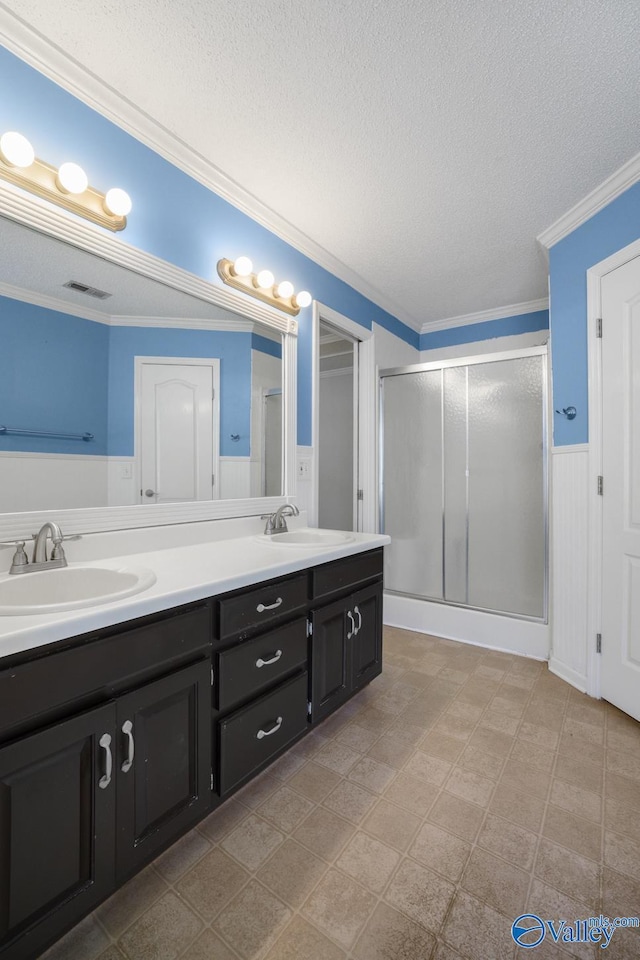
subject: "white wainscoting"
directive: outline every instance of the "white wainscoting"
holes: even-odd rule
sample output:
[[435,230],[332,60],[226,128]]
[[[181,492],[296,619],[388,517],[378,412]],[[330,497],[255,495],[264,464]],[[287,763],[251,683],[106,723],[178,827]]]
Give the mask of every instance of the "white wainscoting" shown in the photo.
[[585,444],[553,448],[551,456],[550,577],[550,615],[552,648],[549,665],[550,670],[582,691],[587,690],[588,622],[589,477],[589,447]]
[[219,460],[220,476],[220,499],[244,499],[252,496],[252,477],[262,467],[259,460],[255,463],[248,457],[235,457],[221,456]]
[[384,593],[384,624],[435,636],[543,660],[549,657],[549,628],[547,624],[472,610],[451,605]]
[[128,506],[140,503],[139,488],[136,490],[135,461],[134,457],[109,457],[107,462],[108,480],[108,506]]
[[36,507],[41,510],[56,510],[92,507],[104,507],[107,502],[107,457],[75,454],[52,454],[2,451],[0,455],[0,513],[12,513],[32,510]]

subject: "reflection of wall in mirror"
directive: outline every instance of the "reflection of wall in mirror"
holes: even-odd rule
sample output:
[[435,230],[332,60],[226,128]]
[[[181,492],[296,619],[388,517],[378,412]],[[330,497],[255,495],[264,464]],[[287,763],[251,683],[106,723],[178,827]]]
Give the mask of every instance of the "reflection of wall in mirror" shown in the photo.
[[134,438],[134,356],[172,356],[221,359],[220,438],[221,497],[232,498],[252,495],[250,476],[254,457],[260,458],[260,444],[252,448],[251,383],[252,358],[265,358],[272,379],[281,384],[281,344],[250,332],[157,327],[112,326],[0,296],[0,425],[37,431],[94,434],[92,442],[0,434],[0,513],[38,509],[58,509],[138,503],[133,474]]

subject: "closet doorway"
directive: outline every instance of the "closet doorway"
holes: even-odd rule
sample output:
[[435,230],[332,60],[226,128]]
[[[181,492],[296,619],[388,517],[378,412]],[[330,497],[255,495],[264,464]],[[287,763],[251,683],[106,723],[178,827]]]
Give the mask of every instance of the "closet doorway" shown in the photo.
[[374,338],[372,332],[328,307],[316,302],[314,310],[313,383],[313,468],[309,515],[309,522],[322,528],[369,532],[375,532],[376,521],[375,442],[375,385]]

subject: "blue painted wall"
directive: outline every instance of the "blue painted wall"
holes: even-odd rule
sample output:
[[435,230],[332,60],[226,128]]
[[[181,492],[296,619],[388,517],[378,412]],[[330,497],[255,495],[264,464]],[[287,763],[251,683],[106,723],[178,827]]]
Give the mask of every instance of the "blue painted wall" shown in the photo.
[[[134,356],[147,356],[220,358],[220,455],[225,456],[250,456],[251,363],[252,333],[242,333],[143,327],[116,327],[110,327],[109,354],[109,438],[108,449],[111,456],[134,456]],[[241,435],[238,443],[231,440],[231,433]]]
[[553,396],[553,410],[573,405],[577,408],[577,416],[572,422],[554,412],[554,443],[558,446],[588,442],[588,397],[587,294],[586,271],[594,265],[640,237],[640,183],[636,183],[550,250],[550,278]]
[[[250,256],[257,268],[269,267],[278,279],[289,279],[296,289],[308,289],[314,297],[368,329],[374,321],[417,348],[420,335],[161,157],[0,46],[0,88],[12,94],[0,99],[0,130],[17,129],[30,139],[38,156],[55,165],[70,159],[83,165],[92,186],[105,190],[117,184],[129,192],[134,204],[122,242],[131,244],[219,285],[215,264],[221,257]],[[306,309],[299,314],[300,330],[298,349],[298,443],[311,443],[311,308]]]
[[495,338],[545,330],[549,328],[549,310],[543,310],[530,313],[451,328],[430,333],[423,333],[420,337],[420,350],[438,349],[451,346],[482,341]]
[[[220,453],[224,456],[250,456],[251,352],[257,350],[279,358],[282,352],[280,344],[250,332],[192,330],[146,327],[112,327],[0,296],[0,425],[52,432],[95,434],[92,442],[0,434],[0,450],[123,456],[134,455],[134,356],[161,356],[219,358],[220,362]],[[231,434],[240,434],[240,441],[231,442]]]
[[108,347],[110,327],[0,296],[0,424],[48,432],[93,433],[96,438],[90,442],[11,435],[0,436],[0,450],[106,455],[108,450],[107,421]]

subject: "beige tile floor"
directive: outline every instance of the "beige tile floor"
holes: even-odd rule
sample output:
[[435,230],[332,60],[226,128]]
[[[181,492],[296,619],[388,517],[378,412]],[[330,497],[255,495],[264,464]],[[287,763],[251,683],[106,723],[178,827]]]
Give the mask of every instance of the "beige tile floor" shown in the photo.
[[547,941],[534,949],[517,951],[509,933],[513,918],[526,911],[571,921],[593,915],[634,916],[640,914],[640,725],[605,703],[589,699],[549,673],[545,664],[387,627],[383,675],[128,884],[47,953],[47,960],[366,960],[498,960],[508,957],[640,959],[640,931],[616,931],[606,953],[590,945],[560,950]]

